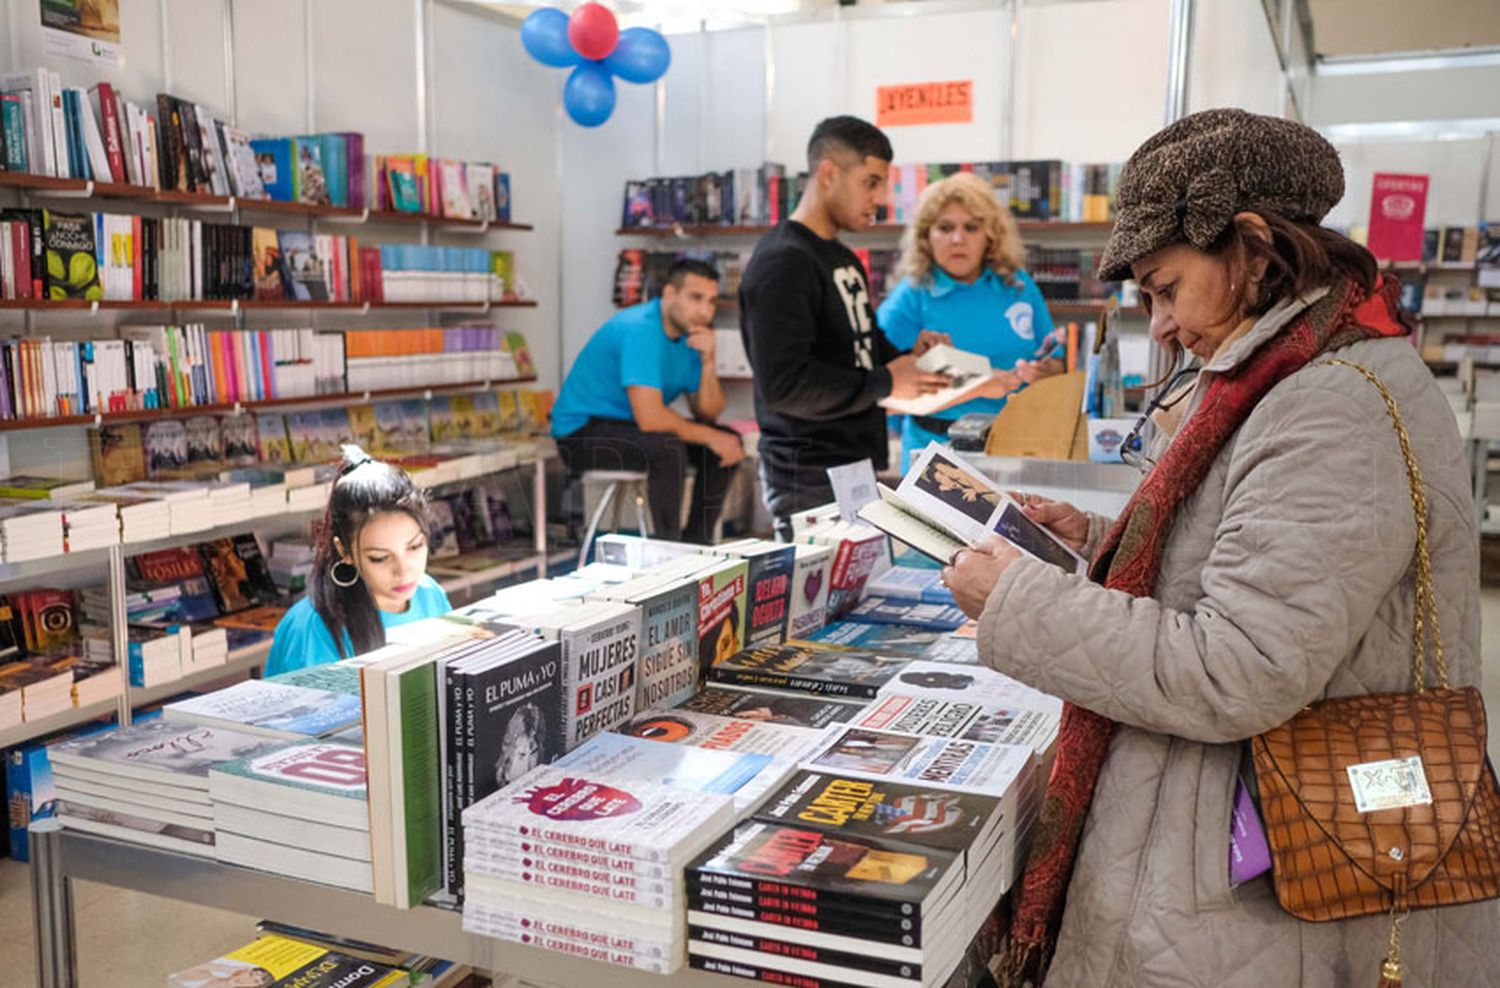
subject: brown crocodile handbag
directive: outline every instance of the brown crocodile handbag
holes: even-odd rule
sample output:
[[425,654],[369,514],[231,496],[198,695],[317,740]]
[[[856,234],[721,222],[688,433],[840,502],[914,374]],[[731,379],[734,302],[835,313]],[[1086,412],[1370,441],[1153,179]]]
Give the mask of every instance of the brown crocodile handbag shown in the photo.
[[[1278,901],[1286,911],[1303,920],[1330,921],[1383,913],[1392,916],[1389,949],[1382,968],[1381,987],[1401,985],[1400,925],[1409,910],[1500,898],[1500,791],[1486,755],[1486,714],[1477,688],[1449,688],[1431,575],[1426,526],[1427,504],[1423,482],[1395,401],[1376,374],[1356,364],[1334,360],[1361,373],[1380,390],[1396,430],[1407,469],[1416,524],[1413,692],[1331,698],[1309,705],[1288,722],[1253,739],[1252,751]],[[1429,631],[1437,685],[1427,686],[1423,669]]]

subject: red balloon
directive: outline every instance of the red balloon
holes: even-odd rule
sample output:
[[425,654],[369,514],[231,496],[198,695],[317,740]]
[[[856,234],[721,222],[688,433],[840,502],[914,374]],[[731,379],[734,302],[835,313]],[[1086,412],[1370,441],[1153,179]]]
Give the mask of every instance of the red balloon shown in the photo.
[[600,3],[590,2],[579,6],[570,16],[568,26],[568,37],[574,49],[586,59],[601,60],[613,52],[618,42],[619,28],[614,14]]

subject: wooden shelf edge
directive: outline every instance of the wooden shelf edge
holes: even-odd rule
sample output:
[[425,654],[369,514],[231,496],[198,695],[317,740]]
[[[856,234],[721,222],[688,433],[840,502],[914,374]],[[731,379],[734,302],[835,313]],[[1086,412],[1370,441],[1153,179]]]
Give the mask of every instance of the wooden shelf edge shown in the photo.
[[137,410],[122,412],[38,418],[0,420],[0,432],[53,428],[80,425],[107,424],[212,414],[234,413],[236,409],[252,413],[259,409],[293,405],[344,404],[403,397],[420,397],[430,392],[434,394],[449,394],[534,383],[538,380],[535,375],[509,379],[424,385],[387,389],[378,389],[241,402],[236,404],[212,404]]
[[279,200],[221,196],[176,190],[158,190],[146,186],[0,171],[0,187],[77,198],[115,199],[223,211],[231,209],[347,221],[428,224],[436,227],[471,228],[476,232],[491,230],[532,231],[535,225],[521,222],[503,222],[445,217],[428,213],[412,213],[390,210],[362,209]]

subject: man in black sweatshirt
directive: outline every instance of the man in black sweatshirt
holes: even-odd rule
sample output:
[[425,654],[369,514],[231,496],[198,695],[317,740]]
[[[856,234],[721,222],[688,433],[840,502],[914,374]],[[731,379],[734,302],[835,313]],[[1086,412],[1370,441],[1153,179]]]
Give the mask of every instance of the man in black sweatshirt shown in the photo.
[[761,239],[743,275],[739,292],[742,334],[753,371],[762,484],[778,537],[789,538],[793,513],[834,500],[826,468],[869,458],[878,471],[888,466],[886,416],[878,403],[887,396],[912,397],[941,388],[947,379],[917,370],[915,357],[946,336],[924,331],[911,354],[902,354],[889,342],[876,323],[865,271],[857,256],[836,238],[839,232],[868,229],[884,196],[892,148],[883,132],[862,119],[840,115],[817,125],[808,145],[809,178],[806,190],[791,218]]

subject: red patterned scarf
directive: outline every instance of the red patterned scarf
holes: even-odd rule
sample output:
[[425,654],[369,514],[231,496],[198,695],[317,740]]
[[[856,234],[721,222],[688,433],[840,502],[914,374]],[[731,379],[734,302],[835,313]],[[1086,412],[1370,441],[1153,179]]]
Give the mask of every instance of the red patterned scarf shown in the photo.
[[[1402,335],[1409,331],[1398,305],[1399,282],[1385,276],[1370,295],[1353,282],[1339,283],[1236,367],[1209,380],[1200,405],[1183,425],[1159,462],[1143,480],[1104,540],[1090,567],[1091,580],[1138,597],[1151,596],[1156,590],[1161,558],[1178,509],[1206,477],[1221,450],[1264,395],[1276,384],[1321,354],[1364,339]],[[1081,831],[1112,735],[1113,721],[1069,703],[1064,706],[1054,760],[1038,824],[1017,895],[1008,943],[1002,962],[1000,984],[1012,988],[1042,983],[1056,940]]]

